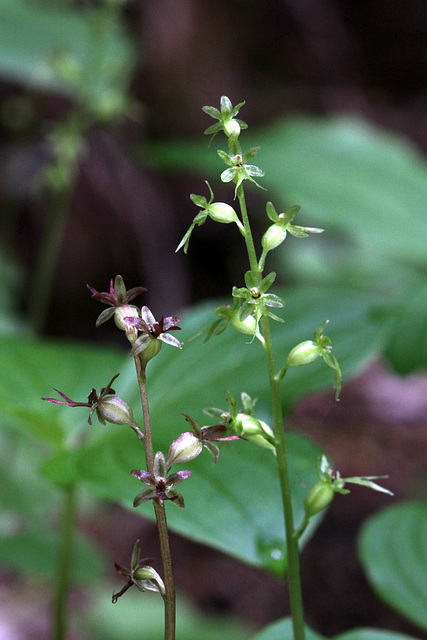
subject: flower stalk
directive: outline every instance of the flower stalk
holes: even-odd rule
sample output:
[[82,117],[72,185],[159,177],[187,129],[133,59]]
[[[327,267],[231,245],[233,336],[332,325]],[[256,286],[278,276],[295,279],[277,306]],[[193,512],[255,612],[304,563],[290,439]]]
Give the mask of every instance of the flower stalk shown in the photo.
[[[176,620],[176,598],[168,531],[164,501],[155,498],[153,502],[159,538],[162,562],[165,591],[163,595],[164,604],[165,640],[175,640]],[[147,470],[150,474],[154,474],[154,454],[152,440],[151,423],[146,383],[146,365],[142,363],[140,358],[136,355],[135,360],[135,364],[140,394],[143,415],[144,427],[144,434],[145,454]]]

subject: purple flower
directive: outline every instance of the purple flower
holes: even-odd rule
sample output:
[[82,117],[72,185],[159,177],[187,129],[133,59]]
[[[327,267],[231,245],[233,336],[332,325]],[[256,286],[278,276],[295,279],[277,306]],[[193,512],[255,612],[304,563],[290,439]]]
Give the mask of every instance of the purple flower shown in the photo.
[[42,400],[71,407],[86,407],[90,408],[88,421],[91,426],[92,422],[92,416],[95,411],[100,424],[106,425],[106,421],[114,424],[131,426],[136,432],[139,437],[143,437],[134,419],[132,410],[128,404],[123,400],[115,395],[115,390],[110,386],[119,374],[116,374],[105,388],[102,388],[98,394],[94,388],[90,391],[87,402],[74,402],[63,393],[56,389],[54,390],[65,400],[60,400],[53,398],[42,398]]
[[122,323],[123,315],[123,309],[128,316],[134,313],[136,309],[133,305],[129,305],[129,302],[138,295],[146,291],[146,288],[141,286],[133,288],[127,291],[122,277],[117,275],[113,284],[113,280],[110,281],[110,292],[99,292],[89,285],[86,285],[93,295],[91,297],[109,306],[99,316],[96,322],[96,327],[105,322],[114,315],[117,326],[125,331],[128,327]]
[[[141,309],[141,317],[126,317],[125,321],[130,325],[142,333],[136,340],[131,351],[131,356],[135,357],[145,350],[154,340],[163,342],[181,349],[182,345],[176,338],[167,332],[181,330],[177,325],[181,320],[177,317],[171,316],[163,317],[157,322],[149,308],[144,305]],[[157,344],[157,349],[155,350],[154,356],[160,350],[161,344]]]
[[155,456],[153,473],[143,470],[134,470],[130,473],[149,487],[141,491],[134,499],[133,506],[136,507],[146,501],[155,499],[163,501],[168,500],[175,502],[179,507],[184,508],[184,500],[180,492],[174,489],[174,485],[178,484],[189,477],[192,471],[187,470],[183,470],[172,474],[167,477],[167,471],[165,459],[163,453],[157,452]]
[[113,604],[117,602],[118,598],[124,594],[128,589],[134,585],[142,592],[147,590],[161,593],[163,596],[165,589],[163,581],[155,569],[150,566],[154,559],[152,558],[140,558],[141,552],[139,539],[137,540],[133,549],[131,561],[131,568],[129,569],[118,563],[114,563],[115,569],[128,580],[126,584],[118,593],[113,594],[112,599]]

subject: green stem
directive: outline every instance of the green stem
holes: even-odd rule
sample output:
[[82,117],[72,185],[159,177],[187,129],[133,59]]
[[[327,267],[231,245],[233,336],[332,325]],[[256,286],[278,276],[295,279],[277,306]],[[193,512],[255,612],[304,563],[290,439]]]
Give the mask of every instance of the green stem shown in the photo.
[[62,516],[62,528],[58,561],[57,564],[58,572],[56,582],[54,613],[54,621],[53,640],[64,640],[66,632],[67,602],[71,579],[72,554],[73,548],[74,526],[76,506],[75,501],[75,488],[72,486],[66,488],[63,495]]
[[[154,507],[159,538],[163,570],[163,578],[165,586],[164,604],[165,622],[165,640],[175,640],[176,616],[176,599],[168,532],[167,522],[165,508],[163,502],[159,500],[153,500]],[[145,368],[142,364],[140,359],[136,356],[135,363],[140,391],[145,433],[144,437],[145,447],[145,453],[147,470],[153,474],[154,456],[151,428],[151,424],[146,384]]]
[[264,347],[266,355],[272,403],[272,407],[276,441],[277,462],[285,524],[288,565],[288,577],[291,613],[294,633],[294,640],[305,640],[305,631],[300,572],[298,535],[294,528],[294,520],[291,496],[291,489],[284,431],[283,426],[283,415],[280,395],[279,382],[276,377],[272,341],[268,317],[264,315],[261,319],[261,328],[265,341]]
[[[294,635],[294,640],[305,640],[305,629],[301,586],[298,536],[294,526],[294,521],[291,490],[283,424],[283,415],[280,395],[279,380],[275,373],[275,368],[273,347],[268,316],[263,315],[260,321],[262,334],[265,340],[264,347],[266,356],[271,396],[273,417],[276,439],[277,462],[285,525],[288,565],[288,576],[291,612]],[[260,268],[258,263],[247,211],[243,187],[239,186],[238,195],[243,223],[245,230],[245,240],[251,269],[253,273],[260,273]]]
[[238,190],[238,196],[242,219],[245,231],[245,241],[251,269],[253,273],[259,273],[257,257],[250,225],[246,204],[243,187],[241,185]]

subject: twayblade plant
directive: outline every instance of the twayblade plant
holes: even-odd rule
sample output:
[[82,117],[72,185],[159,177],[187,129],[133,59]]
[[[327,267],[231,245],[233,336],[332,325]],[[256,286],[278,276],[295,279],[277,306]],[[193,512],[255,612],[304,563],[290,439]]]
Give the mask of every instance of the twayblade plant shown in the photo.
[[326,456],[322,457],[318,465],[318,482],[308,491],[304,504],[304,520],[298,524],[294,522],[281,397],[281,385],[289,368],[308,365],[320,357],[333,372],[337,400],[341,389],[341,371],[329,337],[324,334],[325,320],[314,332],[313,337],[298,344],[287,354],[275,354],[269,323],[284,321],[271,310],[284,308],[286,302],[270,291],[277,274],[265,270],[268,253],[283,243],[288,233],[300,239],[324,230],[293,224],[300,207],[294,206],[279,214],[272,202],[267,202],[266,211],[270,223],[262,237],[260,256],[256,251],[247,210],[244,190],[245,180],[260,186],[254,178],[262,178],[264,174],[260,168],[249,163],[260,150],[255,146],[243,152],[240,143],[240,132],[248,127],[246,123],[236,117],[244,102],[233,107],[229,99],[223,95],[219,109],[204,106],[203,111],[218,121],[204,132],[215,137],[220,131],[226,134],[229,150],[217,152],[227,167],[221,174],[221,181],[234,184],[234,199],[239,203],[239,215],[231,204],[216,202],[211,186],[207,183],[210,197],[192,194],[191,201],[201,209],[177,248],[187,252],[192,231],[210,218],[216,222],[236,225],[245,242],[250,267],[244,275],[245,286],[233,286],[232,303],[216,308],[217,319],[204,332],[208,340],[230,327],[247,335],[249,343],[258,343],[264,351],[270,390],[273,426],[255,416],[255,401],[242,389],[241,406],[225,388],[227,409],[206,408],[205,413],[216,420],[214,425],[201,426],[189,415],[184,414],[191,430],[182,433],[172,441],[166,454],[154,451],[147,388],[147,364],[158,355],[164,343],[182,350],[182,345],[172,332],[179,331],[179,318],[173,316],[163,317],[157,322],[148,307],[139,308],[129,302],[145,291],[144,287],[136,287],[127,291],[121,276],[117,275],[108,292],[99,292],[89,286],[93,298],[107,305],[98,318],[97,327],[113,317],[117,327],[124,332],[131,347],[130,355],[134,360],[142,407],[143,426],[137,424],[130,406],[116,394],[111,386],[118,374],[98,394],[93,388],[85,402],[75,402],[58,390],[61,399],[43,398],[50,402],[67,406],[89,408],[89,424],[94,413],[100,422],[131,426],[144,449],[146,469],[130,470],[133,477],[146,485],[135,497],[133,504],[137,507],[151,501],[154,508],[159,537],[163,572],[163,577],[152,566],[153,558],[141,558],[140,540],[135,541],[129,569],[116,562],[116,569],[126,580],[125,586],[113,596],[113,604],[131,587],[158,592],[164,600],[165,622],[165,640],[175,640],[175,593],[165,503],[170,502],[181,508],[185,506],[183,494],[175,487],[191,475],[191,470],[171,471],[174,465],[191,462],[206,448],[217,463],[220,455],[218,443],[226,441],[249,440],[271,451],[280,482],[286,541],[290,603],[294,640],[305,640],[305,630],[299,561],[300,539],[312,517],[327,507],[336,493],[349,493],[345,485],[351,483],[363,485],[375,490],[391,493],[375,483],[375,477],[341,478],[339,472],[332,470]]

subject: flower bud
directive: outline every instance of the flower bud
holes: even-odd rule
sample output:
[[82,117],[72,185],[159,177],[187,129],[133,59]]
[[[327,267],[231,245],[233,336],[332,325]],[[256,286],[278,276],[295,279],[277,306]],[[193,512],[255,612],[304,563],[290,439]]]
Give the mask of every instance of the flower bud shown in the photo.
[[127,317],[132,317],[139,318],[139,310],[136,306],[127,304],[123,304],[123,305],[116,307],[114,311],[114,320],[117,327],[122,330],[128,332],[131,330],[136,335],[136,330],[124,319]]
[[283,225],[277,224],[273,224],[267,229],[262,238],[261,242],[263,249],[267,252],[272,250],[279,246],[285,239],[287,234],[287,229]]
[[300,343],[292,349],[288,355],[286,363],[287,367],[296,366],[300,366],[311,363],[318,358],[321,353],[321,346],[313,341],[311,340],[307,340]]
[[114,424],[121,425],[135,425],[135,421],[132,410],[126,402],[117,396],[104,396],[97,404],[96,411],[99,418]]
[[143,565],[142,567],[135,569],[132,573],[132,579],[140,589],[159,592],[163,597],[165,593],[165,586],[163,580],[155,569],[148,565]]
[[227,136],[227,137],[231,137],[236,138],[240,135],[240,131],[241,131],[239,123],[235,120],[232,119],[224,121],[223,126],[224,131]]
[[168,469],[174,464],[180,464],[191,460],[197,457],[201,452],[203,447],[198,437],[193,432],[184,432],[170,444],[166,462],[166,466]]
[[146,347],[138,354],[141,361],[144,366],[153,358],[158,354],[161,349],[163,344],[161,340],[157,338],[150,338],[148,343]]
[[208,214],[214,221],[222,223],[229,223],[234,222],[238,219],[235,210],[231,206],[226,203],[220,202],[216,202],[209,205],[207,209]]
[[274,433],[268,424],[250,415],[243,413],[238,413],[231,426],[232,429],[239,435],[261,446],[275,450],[274,441]]
[[230,314],[229,319],[231,326],[236,330],[242,333],[253,335],[257,332],[257,324],[256,320],[253,316],[249,315],[244,320],[240,320],[237,309]]
[[305,499],[304,505],[306,517],[309,518],[325,509],[332,501],[335,492],[331,484],[327,482],[320,481],[311,488]]

